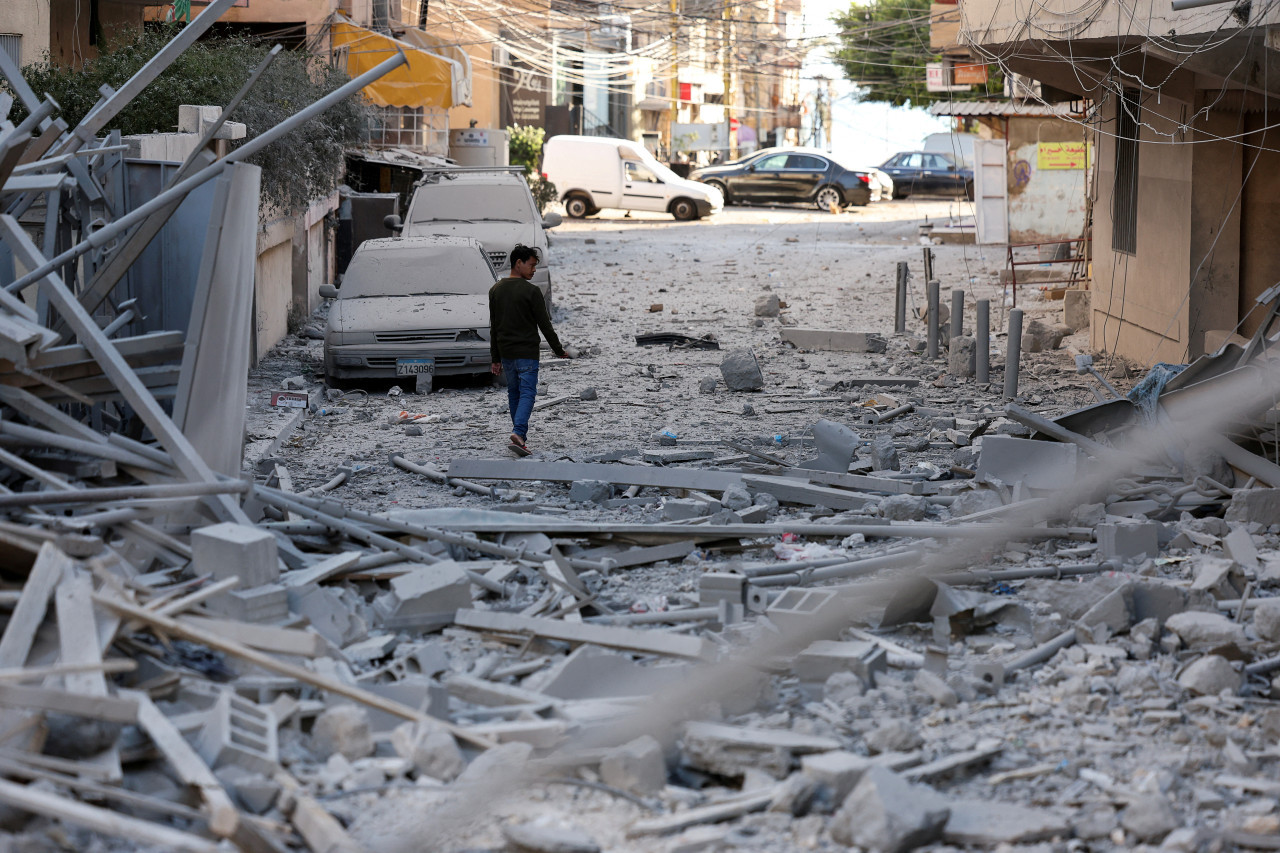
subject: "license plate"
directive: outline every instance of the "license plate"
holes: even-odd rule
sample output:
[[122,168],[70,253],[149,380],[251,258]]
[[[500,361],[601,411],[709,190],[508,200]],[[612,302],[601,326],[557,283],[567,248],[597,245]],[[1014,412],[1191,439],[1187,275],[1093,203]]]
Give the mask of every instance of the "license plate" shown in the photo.
[[396,374],[402,376],[430,375],[434,373],[435,363],[433,358],[401,358],[396,360]]

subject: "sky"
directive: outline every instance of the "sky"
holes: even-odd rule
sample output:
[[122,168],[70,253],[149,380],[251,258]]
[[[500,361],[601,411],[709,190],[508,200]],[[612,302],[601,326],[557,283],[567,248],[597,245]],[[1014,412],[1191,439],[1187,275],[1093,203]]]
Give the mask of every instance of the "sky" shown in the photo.
[[[832,152],[853,164],[863,166],[879,165],[898,151],[919,149],[925,136],[931,133],[950,131],[950,123],[947,119],[930,116],[926,110],[902,108],[875,102],[859,102],[856,97],[856,87],[844,79],[838,67],[829,61],[826,50],[819,48],[808,57],[801,74],[805,82],[816,75],[821,74],[835,80],[835,99],[832,112]],[[830,19],[833,14],[848,7],[851,0],[803,0],[805,37],[833,34],[837,29]]]

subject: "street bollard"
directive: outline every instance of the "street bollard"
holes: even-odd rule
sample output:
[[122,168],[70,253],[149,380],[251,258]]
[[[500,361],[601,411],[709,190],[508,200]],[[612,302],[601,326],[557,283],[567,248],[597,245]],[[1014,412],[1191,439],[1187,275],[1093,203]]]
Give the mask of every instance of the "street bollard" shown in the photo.
[[952,290],[951,295],[952,301],[950,323],[950,339],[953,341],[963,335],[963,320],[965,293],[963,290]]
[[989,383],[989,304],[989,300],[981,299],[976,302],[975,354],[976,358],[976,381],[980,384]]
[[1022,331],[1023,310],[1014,308],[1009,312],[1009,325],[1005,372],[1004,397],[1008,399],[1016,398],[1017,394],[1019,375],[1020,347]]
[[928,313],[927,334],[927,355],[929,359],[937,359],[939,355],[940,325],[939,319],[940,301],[940,282],[936,280],[929,280],[927,284],[927,309]]
[[926,282],[933,280],[933,262],[936,256],[931,248],[925,247],[923,250],[923,264],[924,278]]
[[909,273],[909,266],[907,262],[901,261],[897,263],[896,284],[895,321],[895,333],[902,334],[906,332],[907,294],[907,285]]

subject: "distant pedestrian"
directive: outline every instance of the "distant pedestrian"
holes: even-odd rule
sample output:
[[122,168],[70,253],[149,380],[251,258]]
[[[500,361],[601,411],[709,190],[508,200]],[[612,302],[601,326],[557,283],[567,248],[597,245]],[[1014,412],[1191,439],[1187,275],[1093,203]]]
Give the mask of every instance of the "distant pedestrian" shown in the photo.
[[539,371],[539,329],[555,355],[561,358],[569,358],[553,328],[541,290],[530,282],[539,262],[538,249],[517,244],[510,253],[511,275],[494,284],[489,293],[491,356],[491,374],[505,373],[513,428],[508,449],[519,456],[531,455],[526,441],[530,417],[536,397]]

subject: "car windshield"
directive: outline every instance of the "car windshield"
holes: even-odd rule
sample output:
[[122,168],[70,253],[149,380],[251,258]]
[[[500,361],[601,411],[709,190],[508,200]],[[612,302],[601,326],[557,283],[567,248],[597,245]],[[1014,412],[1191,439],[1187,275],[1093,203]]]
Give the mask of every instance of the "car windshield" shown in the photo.
[[356,252],[345,273],[339,294],[341,298],[437,295],[486,294],[495,280],[487,260],[477,248],[466,246],[442,246],[426,245],[420,247],[387,249],[367,246]]
[[522,184],[485,185],[444,180],[437,184],[424,184],[415,192],[409,217],[409,223],[446,222],[464,222],[468,223],[495,221],[533,223],[537,221],[528,189]]

